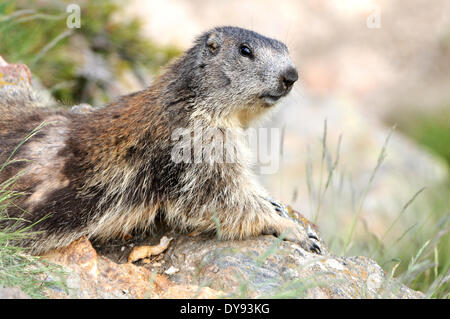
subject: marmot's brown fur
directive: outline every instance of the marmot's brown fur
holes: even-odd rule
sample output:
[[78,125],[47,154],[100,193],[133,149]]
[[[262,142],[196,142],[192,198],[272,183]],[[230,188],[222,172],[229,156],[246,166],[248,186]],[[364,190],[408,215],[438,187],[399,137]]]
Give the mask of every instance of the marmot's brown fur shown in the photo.
[[[239,154],[246,154],[246,146],[240,137],[252,121],[267,112],[282,97],[288,94],[298,75],[283,43],[240,28],[232,27],[220,27],[205,33],[197,39],[194,46],[168,67],[149,88],[120,98],[106,107],[82,114],[40,107],[31,93],[13,89],[0,94],[0,164],[12,159],[0,172],[0,183],[15,177],[15,184],[10,187],[13,191],[23,193],[7,211],[9,217],[24,217],[21,226],[33,224],[32,230],[42,232],[36,238],[22,242],[35,253],[42,253],[53,248],[67,245],[81,236],[103,240],[124,236],[135,230],[149,230],[159,212],[170,226],[182,231],[210,232],[219,229],[223,239],[242,239],[263,234],[284,234],[286,239],[298,242],[307,250],[320,251],[314,236],[283,214],[282,208],[273,203],[251,173],[246,156],[237,158],[229,163],[184,161],[175,163],[171,155],[175,142],[171,136],[177,128],[199,129],[217,128],[219,132],[232,132],[224,137]],[[40,124],[44,123],[37,132],[15,151],[16,147]]]

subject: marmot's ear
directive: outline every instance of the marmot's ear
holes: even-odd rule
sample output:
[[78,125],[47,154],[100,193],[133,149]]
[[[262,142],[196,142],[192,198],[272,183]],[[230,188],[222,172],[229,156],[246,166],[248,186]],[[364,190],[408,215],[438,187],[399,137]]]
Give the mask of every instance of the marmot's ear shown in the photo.
[[216,33],[214,32],[210,34],[209,35],[206,41],[206,46],[209,52],[214,55],[215,54],[219,51],[222,43],[220,42],[222,42],[219,35]]

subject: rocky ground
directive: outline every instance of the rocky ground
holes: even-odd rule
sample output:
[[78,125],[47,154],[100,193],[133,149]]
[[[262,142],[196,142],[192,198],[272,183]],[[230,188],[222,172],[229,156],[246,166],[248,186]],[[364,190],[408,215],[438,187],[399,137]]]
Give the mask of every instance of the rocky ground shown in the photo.
[[327,252],[323,255],[317,255],[306,251],[294,243],[280,241],[271,235],[244,241],[228,241],[220,242],[215,239],[201,236],[193,237],[184,235],[170,234],[174,238],[167,251],[145,264],[135,264],[116,260],[121,254],[124,258],[131,248],[130,244],[112,249],[109,245],[107,255],[101,254],[102,248],[96,251],[87,238],[81,238],[66,248],[53,251],[44,257],[48,260],[63,266],[68,273],[67,281],[68,292],[59,288],[49,289],[46,294],[51,298],[254,298],[418,298],[424,298],[423,294],[408,288],[386,274],[376,262],[366,257],[348,257],[336,256]]

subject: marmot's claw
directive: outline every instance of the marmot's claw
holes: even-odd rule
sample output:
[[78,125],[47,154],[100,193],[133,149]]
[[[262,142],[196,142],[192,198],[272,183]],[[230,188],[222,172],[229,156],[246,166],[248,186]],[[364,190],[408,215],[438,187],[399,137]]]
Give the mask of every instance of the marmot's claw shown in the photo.
[[310,251],[320,255],[321,253],[321,251],[320,246],[313,242],[311,244]]
[[292,219],[289,214],[287,207],[278,201],[273,199],[267,198],[263,198],[268,201],[274,206],[275,210],[279,215],[283,217]]
[[322,249],[321,251],[320,243],[316,236],[307,235],[309,236],[307,237],[302,240],[291,240],[298,243],[299,243],[301,247],[307,251],[320,255],[322,254]]
[[311,245],[310,250],[311,251],[315,253],[320,255],[321,253],[321,249],[319,245],[320,242],[318,237],[314,230],[308,225],[307,233],[311,243],[309,244]]
[[314,230],[310,225],[308,225],[307,230],[308,237],[317,241],[319,241],[319,237],[318,236]]

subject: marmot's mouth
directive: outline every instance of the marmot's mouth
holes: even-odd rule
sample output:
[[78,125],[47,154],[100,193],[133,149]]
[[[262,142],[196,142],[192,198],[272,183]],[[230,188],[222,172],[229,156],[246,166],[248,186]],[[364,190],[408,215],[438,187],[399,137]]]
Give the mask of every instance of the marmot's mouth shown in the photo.
[[270,106],[276,104],[280,98],[281,98],[285,95],[281,94],[282,95],[276,95],[266,94],[267,95],[263,95],[260,97],[266,104]]

